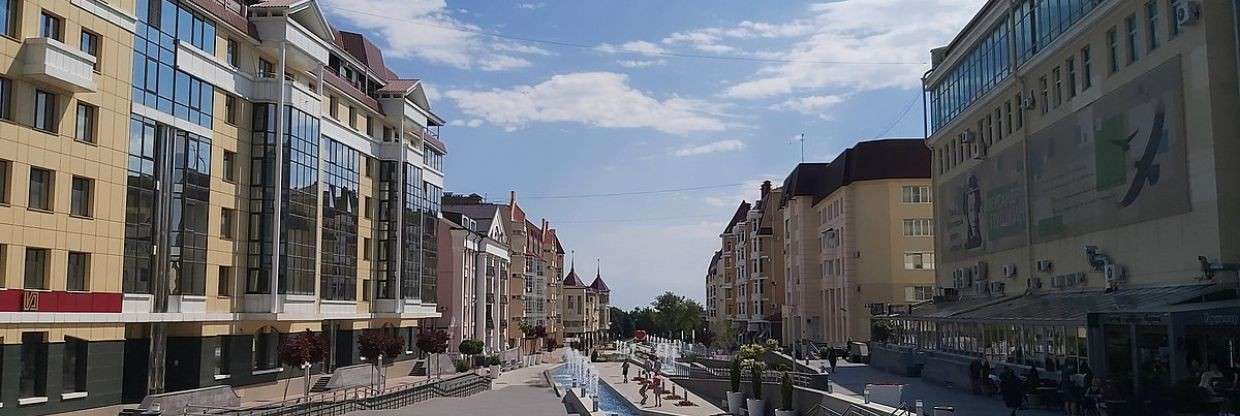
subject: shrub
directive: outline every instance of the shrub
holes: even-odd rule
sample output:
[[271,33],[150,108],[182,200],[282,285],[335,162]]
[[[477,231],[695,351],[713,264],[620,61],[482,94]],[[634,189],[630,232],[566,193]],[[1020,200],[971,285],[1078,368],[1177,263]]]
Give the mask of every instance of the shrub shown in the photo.
[[499,355],[493,355],[486,357],[486,364],[490,366],[497,366],[502,365],[502,361]]
[[459,351],[463,354],[472,356],[473,355],[482,354],[484,347],[483,341],[473,340],[462,340],[458,347]]
[[593,350],[591,353],[591,361],[594,362],[598,362],[599,360],[598,350]]
[[453,362],[456,372],[460,373],[470,370],[469,361],[462,359],[459,360],[454,360]]

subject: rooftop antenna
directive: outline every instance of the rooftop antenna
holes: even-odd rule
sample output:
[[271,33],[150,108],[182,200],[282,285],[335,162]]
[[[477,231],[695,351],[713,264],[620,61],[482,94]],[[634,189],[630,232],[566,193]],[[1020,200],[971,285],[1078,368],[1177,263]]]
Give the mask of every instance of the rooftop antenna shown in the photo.
[[804,158],[804,151],[805,135],[803,131],[800,135],[801,159],[800,157],[801,163],[804,163],[805,159]]
[[596,258],[596,277],[602,276],[601,275],[601,260],[598,258]]

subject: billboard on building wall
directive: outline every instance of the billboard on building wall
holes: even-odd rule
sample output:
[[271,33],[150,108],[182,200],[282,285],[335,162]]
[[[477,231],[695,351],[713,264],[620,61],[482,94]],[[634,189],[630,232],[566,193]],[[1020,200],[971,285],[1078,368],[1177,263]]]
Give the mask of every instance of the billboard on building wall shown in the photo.
[[1035,133],[1029,143],[1029,164],[1033,242],[1041,242],[1188,212],[1189,203],[1183,109],[1181,69],[1178,57],[1169,61],[1048,128]]
[[[1181,66],[1176,57],[1052,125],[1029,136],[1027,160],[1021,146],[1009,146],[1001,152],[992,153],[970,170],[941,184],[935,203],[946,247],[939,248],[940,259],[950,261],[1024,246],[1026,217],[1030,218],[1033,242],[1041,242],[1189,212],[1189,201],[1183,109]],[[1026,194],[1025,174],[1029,180]]]

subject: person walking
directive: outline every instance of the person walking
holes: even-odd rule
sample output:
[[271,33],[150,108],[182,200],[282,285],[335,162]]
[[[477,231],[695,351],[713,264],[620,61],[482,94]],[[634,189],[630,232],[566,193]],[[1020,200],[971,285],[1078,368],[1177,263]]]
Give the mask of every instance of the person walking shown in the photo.
[[972,393],[977,394],[981,394],[981,383],[982,363],[980,358],[975,358],[970,362],[969,369],[969,375]]
[[653,385],[654,399],[654,406],[658,407],[662,406],[662,380],[659,373],[655,371],[655,374],[651,384]]
[[1000,377],[1000,393],[1007,408],[1010,409],[1010,415],[1015,416],[1018,410],[1022,407],[1025,387],[1020,379],[1010,367],[1006,367]]
[[639,393],[641,397],[640,405],[645,405],[648,399],[648,391],[650,387],[654,382],[646,379],[643,375],[641,386],[639,389]]
[[834,347],[828,348],[828,359],[831,370],[831,374],[834,374],[836,372],[837,362],[839,354]]
[[622,365],[622,369],[623,383],[628,383],[629,381],[628,375],[629,371],[629,363],[626,359]]

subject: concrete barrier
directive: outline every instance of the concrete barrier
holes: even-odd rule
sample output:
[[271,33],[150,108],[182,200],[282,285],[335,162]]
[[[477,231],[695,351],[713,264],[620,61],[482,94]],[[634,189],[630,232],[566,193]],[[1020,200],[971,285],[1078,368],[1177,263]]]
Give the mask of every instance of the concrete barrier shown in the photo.
[[[795,409],[805,415],[818,406],[826,407],[840,414],[891,414],[897,409],[877,403],[865,403],[863,399],[829,393],[825,391],[801,387],[794,387],[793,401]],[[674,377],[672,380],[702,398],[712,403],[719,403],[726,400],[726,391],[730,386],[729,380],[714,380],[679,378]],[[773,408],[781,405],[780,400],[781,391],[779,383],[763,383],[763,398],[767,415],[773,415]],[[751,383],[745,382],[740,386],[747,398],[752,396]],[[848,413],[854,409],[861,409],[862,413]]]
[[889,372],[906,376],[915,377],[920,376],[925,365],[925,353],[910,348],[896,347],[886,345],[872,344],[870,351],[870,366]]
[[379,373],[372,364],[358,364],[355,365],[339,367],[334,370],[327,385],[327,389],[335,389],[366,385],[369,385],[378,381]]
[[144,398],[138,408],[149,409],[158,404],[164,415],[182,414],[186,408],[192,405],[197,406],[223,408],[235,408],[240,407],[242,401],[230,385],[218,385],[208,387],[149,395]]

